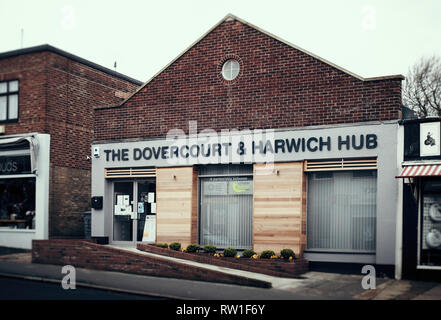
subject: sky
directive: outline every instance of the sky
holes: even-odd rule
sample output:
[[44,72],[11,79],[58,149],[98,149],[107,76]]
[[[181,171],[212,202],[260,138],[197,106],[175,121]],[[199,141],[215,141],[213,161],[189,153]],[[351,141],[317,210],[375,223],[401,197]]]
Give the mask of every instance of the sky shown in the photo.
[[48,44],[114,70],[114,62],[117,61],[116,71],[144,82],[148,80],[179,55],[229,13],[362,77],[372,77],[401,74],[405,76],[409,68],[424,56],[441,55],[441,1],[437,0],[344,0],[265,0],[216,0],[127,0],[121,1],[105,0],[0,0],[0,52],[7,51],[44,44]]

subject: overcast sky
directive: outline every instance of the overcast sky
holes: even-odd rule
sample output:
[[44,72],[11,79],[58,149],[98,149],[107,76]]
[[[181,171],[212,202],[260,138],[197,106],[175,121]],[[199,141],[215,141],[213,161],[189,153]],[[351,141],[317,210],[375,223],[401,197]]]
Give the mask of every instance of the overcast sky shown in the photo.
[[389,0],[385,1],[365,0],[324,0],[320,1],[274,0],[261,1],[257,0],[172,0],[142,1],[126,0],[122,1],[74,0],[0,0],[0,52],[8,51],[46,43],[112,69],[117,60],[117,71],[142,81],[148,80],[229,13],[233,14],[254,25],[363,77],[370,77],[397,74],[406,75],[409,67],[422,56],[441,55],[441,0]]

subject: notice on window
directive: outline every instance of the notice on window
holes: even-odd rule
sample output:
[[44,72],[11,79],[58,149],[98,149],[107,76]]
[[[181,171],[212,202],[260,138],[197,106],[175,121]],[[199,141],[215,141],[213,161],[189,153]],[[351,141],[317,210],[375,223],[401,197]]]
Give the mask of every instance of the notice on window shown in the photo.
[[156,203],[151,203],[151,213],[156,213]]
[[156,232],[156,217],[154,216],[146,216],[142,241],[145,242],[155,242]]
[[247,181],[229,181],[229,186],[228,193],[231,195],[252,195],[253,193],[253,181],[249,180]]
[[155,198],[155,193],[153,192],[149,192],[148,195],[148,203],[154,203],[155,201],[154,196]]
[[204,181],[204,195],[227,195],[228,193],[228,181]]

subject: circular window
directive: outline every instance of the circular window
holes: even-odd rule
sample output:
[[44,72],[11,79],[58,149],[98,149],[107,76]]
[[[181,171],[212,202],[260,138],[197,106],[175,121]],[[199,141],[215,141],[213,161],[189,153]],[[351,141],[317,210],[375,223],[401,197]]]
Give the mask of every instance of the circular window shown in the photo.
[[230,59],[225,62],[222,67],[222,75],[224,79],[230,81],[235,79],[238,75],[240,70],[240,66],[238,61],[233,59]]

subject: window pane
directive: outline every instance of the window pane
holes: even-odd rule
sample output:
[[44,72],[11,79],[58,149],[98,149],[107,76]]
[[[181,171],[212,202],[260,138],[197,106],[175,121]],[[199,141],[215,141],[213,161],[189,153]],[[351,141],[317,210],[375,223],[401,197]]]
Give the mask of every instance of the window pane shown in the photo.
[[12,81],[10,81],[9,84],[9,92],[14,92],[18,91],[18,81],[16,80]]
[[217,178],[205,178],[201,179],[201,218],[200,241],[201,245],[214,245],[218,248],[226,248],[231,247],[239,249],[247,249],[252,248],[252,216],[253,200],[252,177],[219,177]]
[[441,196],[437,193],[427,193],[427,190],[432,190],[436,188],[436,181],[430,182],[424,182],[424,190],[420,221],[421,230],[420,260],[418,264],[430,266],[441,266]]
[[8,226],[12,229],[35,229],[35,178],[25,178],[23,179],[8,179],[0,180],[0,219],[5,226]]
[[9,95],[9,119],[17,119],[18,117],[18,95],[16,94],[12,95]]
[[0,93],[5,93],[7,90],[7,84],[6,82],[2,82],[1,84],[0,82]]
[[1,96],[0,99],[0,121],[6,120],[6,116],[7,100],[7,96]]
[[332,172],[332,176],[325,177],[317,173],[308,174],[307,233],[307,243],[308,249],[323,249],[357,251],[375,251],[376,243],[376,172],[370,171],[370,175],[360,175],[350,171]]

